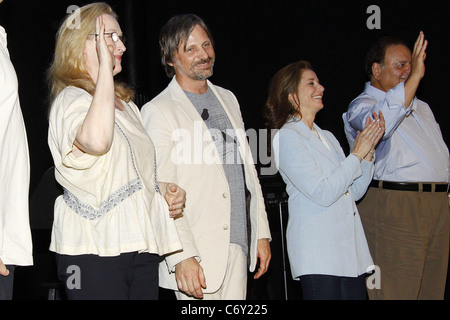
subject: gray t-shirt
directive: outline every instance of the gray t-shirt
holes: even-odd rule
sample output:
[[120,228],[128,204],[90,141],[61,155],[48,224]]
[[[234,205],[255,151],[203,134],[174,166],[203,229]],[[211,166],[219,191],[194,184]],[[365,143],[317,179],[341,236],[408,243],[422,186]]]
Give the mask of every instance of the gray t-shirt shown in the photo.
[[209,130],[215,143],[219,155],[222,155],[223,166],[229,185],[231,201],[231,237],[230,242],[240,245],[247,255],[248,249],[247,220],[246,207],[246,193],[243,168],[241,159],[238,150],[238,143],[234,129],[225,111],[217,98],[208,86],[208,90],[203,94],[196,94],[184,91],[201,116]]

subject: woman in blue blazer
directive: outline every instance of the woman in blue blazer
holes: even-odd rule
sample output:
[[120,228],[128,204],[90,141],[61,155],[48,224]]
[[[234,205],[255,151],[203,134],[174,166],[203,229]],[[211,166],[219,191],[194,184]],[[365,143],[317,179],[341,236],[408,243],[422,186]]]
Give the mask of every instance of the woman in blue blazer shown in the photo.
[[374,114],[374,119],[367,118],[365,131],[359,133],[351,155],[346,157],[339,143],[332,133],[321,129],[314,122],[316,113],[323,108],[322,98],[324,90],[310,64],[303,60],[282,68],[272,79],[265,111],[269,129],[279,129],[272,141],[275,162],[285,183],[289,199],[288,203],[289,215],[287,230],[287,247],[293,278],[301,281],[303,299],[366,299],[365,274],[374,267],[355,202],[364,195],[372,178],[374,149],[384,132],[384,121],[383,116]]

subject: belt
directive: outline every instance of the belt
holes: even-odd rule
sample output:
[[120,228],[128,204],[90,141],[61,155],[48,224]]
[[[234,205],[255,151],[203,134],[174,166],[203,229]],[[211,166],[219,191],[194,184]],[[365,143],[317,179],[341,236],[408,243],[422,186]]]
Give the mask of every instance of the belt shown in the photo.
[[401,182],[396,182],[376,180],[371,180],[370,187],[385,189],[391,190],[410,191],[436,192],[448,192],[449,188],[449,183],[423,183]]

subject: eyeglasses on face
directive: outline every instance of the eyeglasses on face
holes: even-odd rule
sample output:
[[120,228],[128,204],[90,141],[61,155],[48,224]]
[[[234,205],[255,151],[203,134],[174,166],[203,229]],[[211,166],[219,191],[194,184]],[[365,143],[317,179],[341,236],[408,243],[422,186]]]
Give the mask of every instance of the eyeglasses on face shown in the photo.
[[[121,36],[118,35],[117,32],[113,32],[107,33],[105,31],[104,35],[107,36],[109,36],[112,40],[115,43],[120,40],[123,42],[121,43],[125,43],[126,40],[124,36],[123,35]],[[90,34],[88,34],[96,37],[100,35],[98,34]]]

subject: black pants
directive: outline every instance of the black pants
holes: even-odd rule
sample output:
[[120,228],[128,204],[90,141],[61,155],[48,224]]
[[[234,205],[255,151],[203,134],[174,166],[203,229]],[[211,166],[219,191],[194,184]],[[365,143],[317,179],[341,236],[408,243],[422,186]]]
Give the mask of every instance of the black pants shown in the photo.
[[79,255],[73,256],[56,254],[59,279],[64,283],[68,300],[154,300],[158,299],[158,266],[162,259],[160,256],[152,254],[132,252],[113,257],[100,257],[96,255]]
[[306,300],[367,300],[367,292],[365,278],[366,280],[366,275],[362,275],[354,278],[350,277],[342,277],[326,275],[306,275],[300,277],[303,297]]
[[8,276],[4,276],[0,275],[0,300],[12,300],[13,296],[14,273],[15,269],[15,265],[6,265],[7,269],[9,270],[9,274]]

